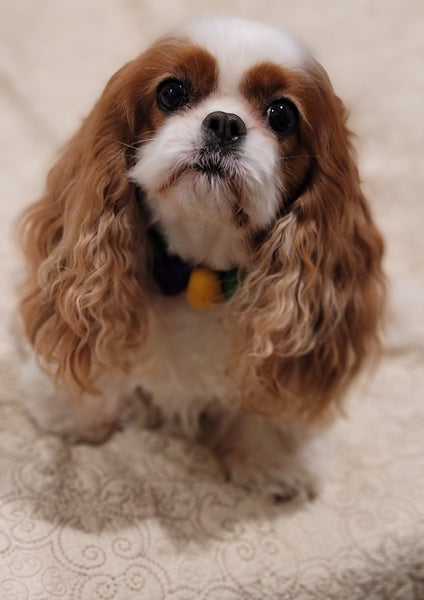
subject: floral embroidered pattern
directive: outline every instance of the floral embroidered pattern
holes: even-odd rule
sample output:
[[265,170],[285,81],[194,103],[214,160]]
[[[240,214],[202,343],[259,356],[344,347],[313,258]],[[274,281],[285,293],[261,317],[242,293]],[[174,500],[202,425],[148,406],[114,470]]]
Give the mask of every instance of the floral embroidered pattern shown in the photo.
[[[424,592],[424,524],[422,507],[424,454],[421,427],[424,409],[418,393],[423,377],[415,354],[385,359],[367,395],[373,401],[361,402],[361,391],[356,392],[350,419],[335,427],[332,469],[320,499],[306,506],[273,505],[226,482],[213,456],[200,446],[155,431],[121,431],[101,446],[70,446],[59,438],[38,432],[21,409],[17,398],[13,364],[0,363],[4,384],[0,406],[0,599],[128,600],[141,598],[186,600],[285,599],[307,600],[422,599]],[[410,403],[398,404],[397,393],[408,384]]]

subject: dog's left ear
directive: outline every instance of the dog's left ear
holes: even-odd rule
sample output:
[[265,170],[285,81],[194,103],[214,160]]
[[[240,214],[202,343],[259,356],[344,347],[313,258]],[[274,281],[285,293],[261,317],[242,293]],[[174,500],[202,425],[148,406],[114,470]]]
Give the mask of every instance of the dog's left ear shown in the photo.
[[24,285],[20,308],[27,336],[44,365],[63,383],[74,384],[82,390],[92,390],[92,378],[97,366],[120,370],[125,369],[128,349],[139,344],[145,330],[147,299],[143,284],[145,243],[143,222],[137,203],[135,188],[128,178],[130,146],[136,141],[141,111],[136,98],[137,73],[142,67],[142,57],[125,66],[112,77],[99,100],[74,137],[70,141],[49,173],[44,195],[26,211],[21,220],[22,245],[29,269],[28,278]]
[[360,188],[359,177],[345,123],[346,117],[342,103],[334,94],[324,72],[316,73],[314,114],[303,132],[310,155],[314,157],[313,175],[306,190],[277,222],[257,252],[254,266],[232,301],[233,316],[238,325],[235,346],[236,361],[243,376],[243,401],[246,408],[254,412],[289,420],[294,418],[317,419],[340,396],[371,352],[378,344],[379,321],[382,315],[385,287],[381,264],[383,249],[382,239],[372,220],[369,208]]

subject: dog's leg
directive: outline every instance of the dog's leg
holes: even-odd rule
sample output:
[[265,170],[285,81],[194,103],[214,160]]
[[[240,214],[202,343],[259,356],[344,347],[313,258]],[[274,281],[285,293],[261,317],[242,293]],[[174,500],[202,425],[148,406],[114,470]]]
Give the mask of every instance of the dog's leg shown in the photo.
[[213,427],[209,424],[205,435],[207,444],[211,446],[221,461],[229,480],[248,490],[282,501],[297,498],[303,500],[312,500],[318,493],[325,459],[323,436],[305,430],[279,427],[260,417],[243,414],[234,414],[214,423]]
[[66,391],[53,385],[51,380],[40,368],[34,356],[30,355],[21,368],[21,394],[22,402],[34,421],[41,429],[61,435],[73,442],[86,441],[94,443],[100,442],[110,435],[118,423],[119,416],[125,402],[124,398],[113,385],[105,386],[100,395],[83,394],[80,398],[72,399]]

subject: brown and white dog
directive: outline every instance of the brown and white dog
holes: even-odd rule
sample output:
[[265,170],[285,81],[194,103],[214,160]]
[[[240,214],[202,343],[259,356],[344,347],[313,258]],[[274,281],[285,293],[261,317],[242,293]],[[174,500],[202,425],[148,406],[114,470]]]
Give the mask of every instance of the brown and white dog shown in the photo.
[[[114,428],[136,387],[143,391],[143,406],[159,412],[162,423],[177,423],[187,435],[196,437],[204,431],[232,480],[249,489],[280,498],[313,495],[316,485],[314,439],[319,424],[328,421],[349,383],[378,344],[378,331],[384,296],[384,279],[381,268],[383,245],[363,195],[346,124],[346,113],[324,70],[297,41],[281,30],[242,20],[217,18],[191,21],[159,41],[113,75],[95,106],[48,174],[45,195],[22,216],[22,236],[28,271],[19,307],[31,351],[23,370],[25,402],[41,427],[79,439],[100,440]],[[231,293],[225,293],[225,278],[231,273]]]

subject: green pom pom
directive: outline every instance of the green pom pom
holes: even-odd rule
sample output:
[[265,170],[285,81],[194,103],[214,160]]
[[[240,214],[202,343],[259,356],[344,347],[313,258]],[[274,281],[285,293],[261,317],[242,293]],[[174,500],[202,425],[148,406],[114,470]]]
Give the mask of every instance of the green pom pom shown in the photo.
[[238,268],[233,269],[228,271],[223,271],[219,273],[219,278],[220,278],[222,294],[226,300],[229,300],[234,294],[239,284]]

